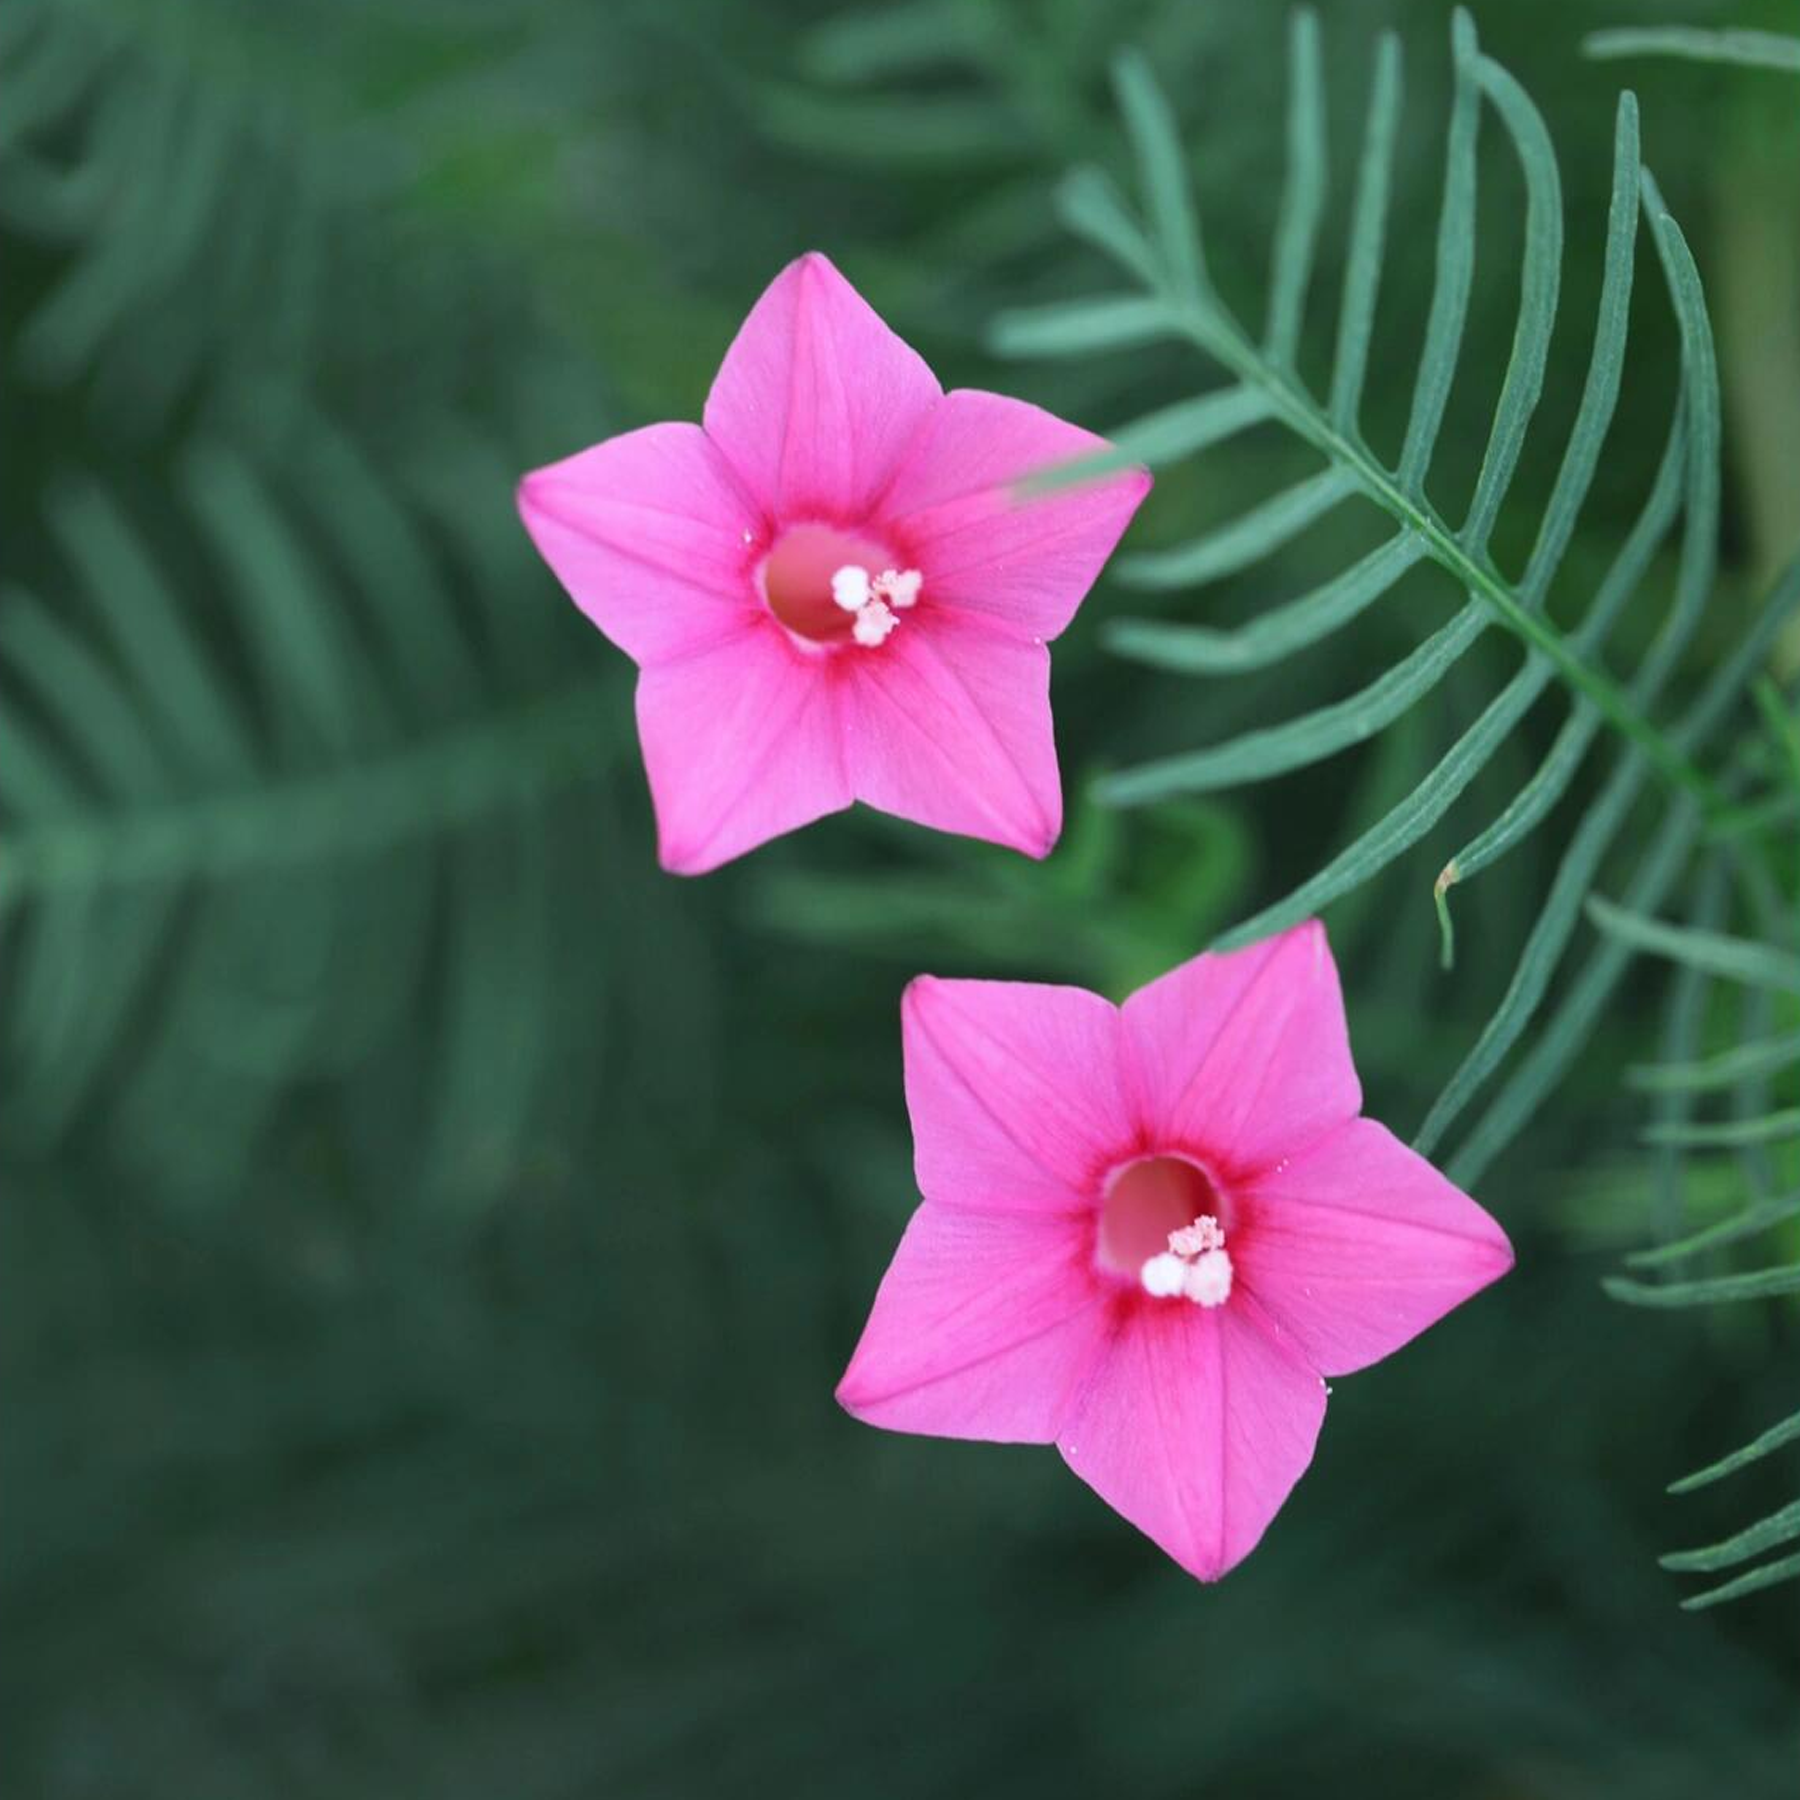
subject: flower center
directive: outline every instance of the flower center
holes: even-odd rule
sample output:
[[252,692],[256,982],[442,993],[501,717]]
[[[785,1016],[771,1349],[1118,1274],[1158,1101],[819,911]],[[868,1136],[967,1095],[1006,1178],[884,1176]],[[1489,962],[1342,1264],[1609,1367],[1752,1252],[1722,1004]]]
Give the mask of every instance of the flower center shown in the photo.
[[900,567],[901,560],[876,540],[823,524],[802,524],[785,530],[759,568],[759,584],[772,614],[796,637],[810,644],[854,644],[871,649],[883,643],[918,599],[922,581],[919,571]]
[[1182,1157],[1163,1155],[1142,1158],[1117,1169],[1107,1185],[1101,1211],[1095,1257],[1102,1268],[1128,1279],[1155,1298],[1184,1298],[1203,1307],[1217,1307],[1230,1296],[1233,1272],[1220,1217],[1222,1203],[1204,1169]]

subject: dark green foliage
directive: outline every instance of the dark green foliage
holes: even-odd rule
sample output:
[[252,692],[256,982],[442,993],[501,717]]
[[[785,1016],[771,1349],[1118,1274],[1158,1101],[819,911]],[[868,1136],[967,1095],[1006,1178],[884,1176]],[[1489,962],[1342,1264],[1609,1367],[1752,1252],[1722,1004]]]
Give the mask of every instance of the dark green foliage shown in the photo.
[[[1785,901],[1773,866],[1759,857],[1740,870],[1716,855],[1701,868],[1694,923],[1675,926],[1592,899],[1588,912],[1611,939],[1675,963],[1665,1034],[1671,1060],[1635,1071],[1635,1083],[1659,1095],[1663,1112],[1644,1132],[1645,1141],[1661,1147],[1665,1180],[1678,1191],[1690,1153],[1737,1151],[1732,1183],[1741,1198],[1724,1218],[1629,1258],[1646,1275],[1608,1277],[1605,1287],[1616,1300],[1651,1308],[1696,1308],[1800,1295],[1800,1240],[1793,1227],[1800,1214],[1800,1104],[1778,1105],[1778,1083],[1790,1100],[1800,1096],[1792,1071],[1800,1061],[1800,1034],[1790,1027],[1800,1012],[1800,917],[1792,904],[1792,868]],[[1710,1573],[1734,1567],[1800,1534],[1800,1502],[1791,1502],[1709,1548],[1664,1556],[1664,1566],[1677,1571]],[[1755,1033],[1696,1062],[1692,1056],[1707,1015],[1709,988],[1720,981],[1734,985],[1744,997],[1731,1024]],[[1684,1600],[1688,1608],[1706,1607],[1800,1575],[1800,1558],[1783,1555]],[[1799,1411],[1721,1461],[1673,1486],[1684,1492],[1756,1462],[1800,1433]],[[1715,928],[1734,884],[1764,938],[1737,937]],[[1730,1116],[1696,1121],[1691,1105],[1723,1096]],[[1781,732],[1787,725],[1778,694],[1766,708]],[[1778,1012],[1789,1029],[1769,1032]]]
[[[1633,121],[1577,47],[1617,10],[1489,6],[1453,61],[1426,0],[1296,26],[1289,114],[1276,12],[1182,0],[901,0],[853,10],[736,0],[10,0],[0,10],[0,1000],[5,1038],[0,1767],[20,1797],[1095,1794],[1790,1796],[1796,1751],[1791,1586],[1689,1619],[1654,1551],[1684,1541],[1701,1605],[1792,1569],[1793,1298],[1627,1309],[1600,1294],[1596,1248],[1663,1304],[1795,1266],[1796,1146],[1758,1130],[1794,1106],[1800,1020],[1781,985],[1796,881],[1791,683],[1740,705],[1777,614],[1753,609],[1706,468],[1716,422],[1694,266],[1708,268],[1709,131],[1647,102],[1643,134],[1696,252],[1636,184]],[[1316,1465],[1256,1556],[1216,1590],[1188,1583],[1041,1453],[889,1438],[848,1422],[830,1396],[914,1195],[899,1080],[897,997],[918,970],[1077,981],[1117,994],[1297,894],[1327,910],[1372,1113],[1407,1123],[1497,1018],[1539,1023],[1458,1154],[1520,1247],[1518,1273],[1393,1363],[1339,1386]],[[1057,648],[1055,694],[1071,826],[1046,865],[851,814],[694,884],[655,871],[624,663],[583,624],[532,555],[510,506],[519,471],[651,418],[694,415],[735,320],[788,256],[825,247],[952,384],[1006,387],[1105,430],[1164,467],[1120,568]],[[1238,380],[1209,393],[1157,287],[1231,303]],[[1344,462],[1295,452],[1324,431],[1413,479],[1375,533]],[[1107,71],[1129,42],[1125,98],[1155,240],[1118,202],[1128,164]],[[1439,971],[1429,876],[1455,853],[1462,874],[1455,972]],[[1109,806],[1199,742],[1202,794]],[[1463,615],[1445,555],[1520,616]],[[983,349],[998,310],[1007,349],[1081,353],[1002,368]],[[1556,121],[1553,163],[1506,63]],[[1614,730],[1621,705],[1650,722],[1670,754]],[[1725,794],[1677,798],[1676,760]],[[1192,620],[1169,582],[1213,583]]]

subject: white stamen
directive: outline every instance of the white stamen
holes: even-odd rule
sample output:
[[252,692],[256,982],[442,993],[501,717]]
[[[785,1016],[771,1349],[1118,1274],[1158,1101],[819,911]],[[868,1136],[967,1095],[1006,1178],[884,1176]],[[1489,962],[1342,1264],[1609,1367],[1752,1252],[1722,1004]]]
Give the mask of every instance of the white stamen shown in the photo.
[[1216,1218],[1207,1214],[1195,1220],[1192,1224],[1169,1234],[1169,1249],[1180,1257],[1192,1258],[1222,1247],[1224,1243],[1224,1234]]
[[873,593],[896,609],[905,610],[916,604],[922,585],[922,574],[916,570],[899,571],[887,569],[874,579]]
[[857,611],[852,631],[855,641],[864,647],[873,648],[882,644],[898,623],[896,615],[880,600],[871,600]]
[[1182,1294],[1189,1267],[1179,1256],[1163,1252],[1145,1261],[1140,1272],[1141,1285],[1152,1296],[1160,1298],[1172,1298]]
[[1231,1260],[1224,1247],[1225,1235],[1219,1220],[1214,1215],[1204,1215],[1168,1234],[1168,1250],[1146,1260],[1140,1268],[1140,1282],[1147,1293],[1158,1298],[1182,1297],[1207,1309],[1219,1306],[1229,1298],[1234,1274]]
[[1194,1262],[1184,1266],[1183,1292],[1186,1298],[1204,1308],[1212,1308],[1223,1304],[1231,1292],[1233,1272],[1230,1256],[1223,1248],[1208,1250]]
[[871,585],[868,571],[859,565],[847,565],[838,569],[831,577],[831,586],[834,603],[847,612],[858,613],[871,602]]

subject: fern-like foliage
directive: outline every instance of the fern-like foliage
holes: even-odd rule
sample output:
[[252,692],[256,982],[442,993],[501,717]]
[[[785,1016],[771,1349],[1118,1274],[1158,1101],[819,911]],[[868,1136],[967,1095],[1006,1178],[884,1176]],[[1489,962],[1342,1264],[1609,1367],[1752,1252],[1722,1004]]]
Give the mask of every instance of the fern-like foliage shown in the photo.
[[[381,12],[328,2],[305,22],[318,64],[308,68],[293,20],[212,6],[103,0],[21,0],[0,24],[0,47],[13,97],[0,130],[0,215],[11,232],[57,257],[29,295],[7,358],[16,377],[45,390],[89,382],[109,420],[140,444],[199,409],[232,404],[247,386],[265,389],[261,411],[276,405],[279,393],[335,380],[455,390],[493,319],[490,301],[473,291],[468,260],[396,217],[396,203],[420,200],[445,149],[445,120],[477,105],[491,134],[510,124],[495,96],[469,94],[458,73],[505,28],[473,14],[430,8]],[[375,99],[366,70],[399,62],[431,72]],[[464,302],[452,310],[431,298],[449,286]],[[271,105],[269,71],[290,72]],[[412,279],[394,283],[402,249]]]
[[1121,39],[1143,43],[1157,59],[1187,68],[1230,51],[1242,22],[1217,9],[1155,0],[1111,0],[1104,6],[1015,0],[884,0],[827,16],[802,34],[787,78],[745,87],[744,102],[771,139],[801,156],[848,168],[886,193],[924,196],[920,228],[896,256],[881,233],[862,256],[882,271],[885,292],[902,297],[916,314],[960,336],[967,328],[949,296],[966,293],[982,315],[1019,297],[1020,283],[1052,261],[1065,241],[1045,200],[1044,169],[1066,163],[1072,147],[1101,145],[1110,126],[1103,100],[1107,65]]
[[[1551,748],[1499,815],[1442,863],[1438,895],[1493,865],[1545,819],[1606,729],[1618,739],[1617,761],[1572,832],[1504,999],[1426,1117],[1415,1143],[1434,1152],[1536,1019],[1582,921],[1582,903],[1651,790],[1659,812],[1627,875],[1627,904],[1654,910],[1727,802],[1707,767],[1720,732],[1800,596],[1799,570],[1760,609],[1745,639],[1671,718],[1661,716],[1714,587],[1719,519],[1719,393],[1711,333],[1695,261],[1640,157],[1636,105],[1620,100],[1600,299],[1585,387],[1530,554],[1517,575],[1501,569],[1490,548],[1544,382],[1563,262],[1563,218],[1557,165],[1543,120],[1514,79],[1479,50],[1472,21],[1459,12],[1453,31],[1455,81],[1432,294],[1403,445],[1391,466],[1370,446],[1360,426],[1386,238],[1401,83],[1398,41],[1379,43],[1354,188],[1329,390],[1317,396],[1298,373],[1297,356],[1329,189],[1320,36],[1312,14],[1300,12],[1292,24],[1287,180],[1275,227],[1265,322],[1254,334],[1235,317],[1211,280],[1176,120],[1142,58],[1123,60],[1116,78],[1144,207],[1140,218],[1103,173],[1080,170],[1060,194],[1064,221],[1117,266],[1126,286],[1097,298],[1013,313],[998,324],[997,345],[1011,355],[1083,356],[1171,339],[1191,346],[1227,373],[1228,384],[1158,410],[1114,432],[1121,456],[1165,464],[1220,447],[1255,426],[1274,425],[1317,457],[1317,471],[1190,541],[1125,559],[1118,579],[1148,592],[1194,589],[1252,569],[1337,509],[1359,505],[1385,521],[1385,538],[1354,566],[1234,630],[1148,620],[1113,625],[1111,646],[1137,663],[1203,678],[1279,672],[1292,658],[1343,630],[1417,568],[1435,568],[1465,599],[1451,619],[1359,692],[1293,719],[1107,777],[1098,791],[1111,804],[1132,805],[1262,781],[1323,760],[1386,731],[1434,691],[1485,632],[1510,633],[1524,653],[1517,671],[1405,797],[1289,893],[1222,936],[1221,948],[1275,931],[1348,895],[1426,837],[1545,695],[1560,690],[1567,717]],[[1647,236],[1681,338],[1680,379],[1661,462],[1636,522],[1584,610],[1566,627],[1548,612],[1557,575],[1597,471],[1619,396],[1640,236]],[[1527,198],[1520,297],[1512,348],[1472,497],[1455,525],[1428,492],[1465,326],[1475,250],[1478,130],[1491,114],[1517,158]],[[1476,1181],[1569,1067],[1630,958],[1626,945],[1605,938],[1561,991],[1537,1038],[1447,1160],[1454,1179]],[[1627,680],[1611,673],[1617,626],[1679,526],[1678,564],[1659,627]]]
[[[1688,920],[1676,925],[1592,897],[1588,911],[1611,941],[1673,964],[1659,1060],[1632,1069],[1631,1084],[1655,1097],[1656,1117],[1643,1133],[1655,1156],[1665,1230],[1661,1241],[1626,1258],[1632,1272],[1607,1279],[1608,1293],[1631,1305],[1658,1308],[1733,1306],[1800,1295],[1800,979],[1800,867],[1789,841],[1786,866],[1735,845],[1715,850],[1700,863]],[[1710,1574],[1729,1571],[1800,1538],[1800,1496],[1717,1543],[1662,1558],[1671,1570]],[[1770,775],[1760,808],[1790,813],[1800,802],[1800,720],[1771,683],[1758,688],[1770,726]],[[1685,1493],[1737,1472],[1800,1436],[1799,1410],[1708,1467],[1673,1484],[1671,1492]],[[1700,1609],[1800,1576],[1800,1553],[1790,1552],[1760,1563],[1688,1598],[1683,1605]],[[1735,1194],[1737,1204],[1696,1224],[1689,1211],[1690,1178],[1723,1161],[1713,1185]],[[1735,913],[1745,920],[1743,934],[1720,929]],[[1727,989],[1733,1004],[1713,1005],[1715,988]]]
[[[1622,1301],[1677,1308],[1800,1293],[1800,1260],[1719,1268],[1730,1246],[1766,1240],[1800,1218],[1800,1108],[1771,1094],[1800,1064],[1793,1014],[1800,970],[1792,945],[1800,878],[1767,845],[1800,811],[1800,762],[1790,704],[1761,684],[1766,741],[1734,750],[1724,733],[1800,597],[1800,569],[1783,578],[1738,645],[1677,708],[1669,704],[1714,589],[1720,513],[1720,404],[1711,332],[1696,265],[1640,154],[1635,102],[1620,98],[1598,308],[1586,381],[1529,554],[1514,575],[1490,548],[1545,380],[1564,252],[1558,172],[1545,125],[1515,81],[1481,52],[1466,14],[1453,26],[1455,80],[1432,296],[1402,449],[1389,464],[1368,443],[1361,420],[1383,259],[1401,87],[1398,43],[1379,45],[1355,178],[1329,387],[1317,395],[1298,372],[1304,319],[1329,192],[1320,33],[1304,12],[1292,22],[1286,187],[1275,226],[1265,319],[1254,334],[1231,312],[1211,278],[1173,113],[1141,59],[1125,60],[1116,77],[1144,206],[1139,217],[1097,170],[1077,172],[1061,193],[1065,222],[1118,266],[1128,286],[1099,298],[1012,314],[998,326],[1002,350],[1073,357],[1167,340],[1187,343],[1226,371],[1228,384],[1161,408],[1116,431],[1117,455],[1055,473],[1058,481],[1128,457],[1169,465],[1273,425],[1316,456],[1317,469],[1194,539],[1127,559],[1118,578],[1147,592],[1198,589],[1254,569],[1346,506],[1363,506],[1384,521],[1380,542],[1318,586],[1231,629],[1154,618],[1111,625],[1111,648],[1140,665],[1202,678],[1278,677],[1299,654],[1343,632],[1418,569],[1435,569],[1464,600],[1451,618],[1357,692],[1285,721],[1107,776],[1099,797],[1121,807],[1235,788],[1314,764],[1401,725],[1495,626],[1518,640],[1520,666],[1416,784],[1293,890],[1219,938],[1222,947],[1254,939],[1350,895],[1427,837],[1546,696],[1559,695],[1565,719],[1547,751],[1500,812],[1445,861],[1435,883],[1446,967],[1453,956],[1449,892],[1507,855],[1570,793],[1603,732],[1616,738],[1616,758],[1571,831],[1502,1002],[1427,1114],[1414,1143],[1434,1153],[1557,991],[1542,1029],[1446,1163],[1454,1179],[1475,1182],[1569,1069],[1634,955],[1674,958],[1663,1065],[1638,1072],[1663,1111],[1650,1130],[1666,1238],[1607,1286]],[[1517,158],[1525,189],[1524,251],[1513,345],[1470,500],[1453,524],[1429,492],[1467,313],[1475,248],[1478,132],[1490,114]],[[1568,596],[1568,624],[1552,623],[1550,602],[1616,415],[1641,238],[1646,236],[1681,340],[1680,378],[1659,467],[1603,579]],[[1710,1547],[1665,1558],[1677,1570],[1725,1571],[1800,1537],[1799,1501]],[[1742,1207],[1694,1228],[1682,1200],[1685,1158],[1727,1152],[1741,1159]],[[1741,1041],[1697,1060],[1710,983],[1723,980],[1744,992]],[[1660,554],[1679,542],[1658,625],[1626,677],[1616,677],[1628,608],[1654,605]],[[1704,1607],[1800,1574],[1800,1555],[1781,1555],[1688,1600]],[[1798,1414],[1676,1489],[1730,1473],[1800,1435]],[[1749,895],[1755,936],[1725,936],[1717,927],[1739,888]],[[1557,981],[1586,909],[1599,934],[1584,966]],[[1698,912],[1684,928],[1651,917],[1688,883]],[[1729,1096],[1729,1118],[1696,1121],[1693,1102],[1715,1090]],[[1592,894],[1606,870],[1623,883],[1622,908]]]
[[[648,878],[614,871],[612,773],[629,765],[624,679],[552,599],[510,510],[513,475],[544,442],[580,441],[548,367],[510,396],[515,444],[457,417],[488,340],[507,337],[506,302],[475,255],[401,230],[387,206],[400,157],[393,117],[381,139],[341,106],[271,118],[211,65],[166,54],[175,16],[151,11],[137,36],[109,16],[24,4],[0,23],[16,95],[0,133],[0,214],[30,299],[6,348],[20,403],[48,413],[85,404],[75,378],[88,370],[125,443],[45,473],[34,509],[47,526],[0,593],[0,890],[9,1147],[43,1158],[95,1134],[144,1174],[187,1196],[232,1187],[283,1104],[397,1056],[400,1023],[428,1019],[429,1063],[393,1071],[425,1191],[450,1206],[479,1204],[517,1169],[546,1108],[587,1103],[555,1087],[570,1045],[616,1029],[640,1071],[657,1039],[648,960],[635,975],[572,948],[649,908]],[[228,340],[253,367],[209,356],[218,309],[266,327]],[[317,339],[308,328],[326,294],[347,326]],[[428,409],[406,404],[409,381],[434,391]],[[439,322],[446,281],[462,302]]]

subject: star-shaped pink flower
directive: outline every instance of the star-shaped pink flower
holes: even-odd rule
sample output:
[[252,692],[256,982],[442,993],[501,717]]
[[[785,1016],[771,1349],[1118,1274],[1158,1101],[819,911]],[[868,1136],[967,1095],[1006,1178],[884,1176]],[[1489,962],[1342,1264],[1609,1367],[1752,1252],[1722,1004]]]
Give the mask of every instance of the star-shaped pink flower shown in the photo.
[[923,360],[889,330],[825,257],[814,252],[785,268],[758,301],[728,351],[705,406],[704,426],[666,422],[619,436],[525,477],[519,507],[535,544],[588,617],[638,664],[637,717],[666,869],[697,874],[856,800],[920,823],[1046,854],[1061,830],[1061,796],[1049,701],[1047,643],[1066,627],[1151,483],[1141,469],[1027,499],[1016,484],[1043,468],[1107,448],[1102,440],[1021,401],[969,389],[944,393]]
[[1493,1218],[1378,1124],[1362,1118],[1338,981],[1322,927],[1315,921],[1233,954],[1199,956],[1115,1006],[1080,988],[919,978],[903,1006],[905,1079],[922,1201],[906,1230],[837,1397],[858,1418],[889,1429],[960,1438],[1056,1444],[1071,1469],[1195,1576],[1211,1581],[1248,1554],[1310,1461],[1326,1405],[1325,1381],[1382,1359],[1512,1266],[1511,1246]]

